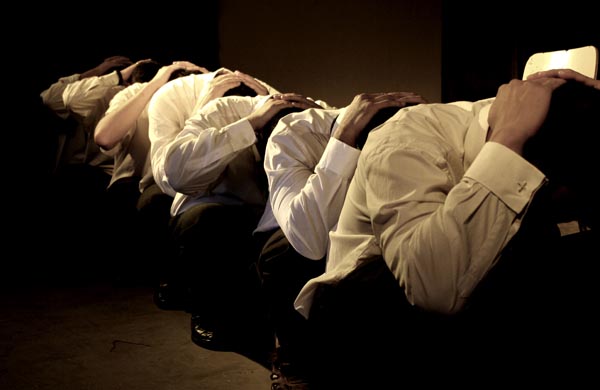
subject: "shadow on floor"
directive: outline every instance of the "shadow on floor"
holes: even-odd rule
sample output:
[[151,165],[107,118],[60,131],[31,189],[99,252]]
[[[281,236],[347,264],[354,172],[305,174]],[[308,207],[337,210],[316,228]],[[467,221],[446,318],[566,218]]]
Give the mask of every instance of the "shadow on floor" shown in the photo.
[[266,368],[244,356],[231,352],[216,352],[203,349],[190,342],[189,313],[159,310],[152,302],[152,288],[143,286],[119,287],[110,283],[90,282],[82,285],[63,287],[44,285],[33,287],[10,288],[0,294],[0,388],[13,390],[26,389],[179,389],[226,389],[265,390],[270,387],[269,372]]

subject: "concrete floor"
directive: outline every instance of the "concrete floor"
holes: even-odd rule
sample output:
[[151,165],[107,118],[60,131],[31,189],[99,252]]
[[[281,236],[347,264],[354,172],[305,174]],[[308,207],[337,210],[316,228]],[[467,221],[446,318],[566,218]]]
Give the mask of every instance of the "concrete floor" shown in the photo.
[[152,289],[148,287],[120,287],[108,282],[104,283],[96,281],[68,287],[44,284],[33,287],[8,288],[0,294],[0,389],[12,390],[29,389],[100,389],[142,389],[147,390],[164,389],[225,389],[266,390],[270,388],[269,370],[256,362],[234,352],[214,352],[197,346],[190,341],[190,316],[184,312],[159,310],[152,302]]

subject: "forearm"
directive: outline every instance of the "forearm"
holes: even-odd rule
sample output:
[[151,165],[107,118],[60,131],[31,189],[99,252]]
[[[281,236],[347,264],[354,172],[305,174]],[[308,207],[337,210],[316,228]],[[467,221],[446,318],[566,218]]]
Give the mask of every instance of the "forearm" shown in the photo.
[[96,127],[94,138],[95,142],[101,147],[107,150],[111,149],[115,146],[125,137],[129,130],[135,127],[138,119],[143,112],[157,88],[148,83],[134,96],[130,99],[122,106],[116,110],[108,113],[100,120]]

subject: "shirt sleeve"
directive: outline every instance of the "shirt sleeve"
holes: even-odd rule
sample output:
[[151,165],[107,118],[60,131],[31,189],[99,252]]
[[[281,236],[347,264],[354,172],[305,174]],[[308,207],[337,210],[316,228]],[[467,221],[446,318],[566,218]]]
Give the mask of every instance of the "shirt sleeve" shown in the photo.
[[468,171],[461,177],[456,178],[457,165],[448,158],[450,154],[439,145],[433,147],[431,142],[413,140],[400,146],[391,142],[378,144],[379,150],[371,155],[366,169],[360,171],[365,184],[366,202],[376,239],[381,247],[384,259],[406,293],[410,302],[426,309],[446,313],[453,313],[461,308],[475,287],[496,262],[503,248],[518,230],[528,204],[545,179],[542,173],[515,153],[498,144],[486,143]]
[[172,142],[166,146],[165,154],[164,173],[169,186],[178,192],[188,195],[192,195],[201,191],[208,191],[216,185],[221,175],[231,161],[243,150],[255,144],[256,138],[253,128],[245,118],[252,112],[252,103],[248,100],[234,100],[239,103],[230,104],[231,98],[213,100],[198,113],[187,120],[183,129]]
[[63,101],[66,107],[71,111],[83,117],[88,117],[95,111],[98,100],[102,99],[109,89],[113,88],[119,84],[119,79],[116,71],[107,75],[96,77],[90,77],[71,83],[66,86],[62,95]]
[[[302,256],[317,260],[325,256],[329,240],[328,234],[338,220],[345,196],[359,157],[360,151],[334,138],[327,140],[329,136],[315,132],[309,127],[316,125],[307,120],[293,120],[291,115],[281,119],[269,141],[265,157],[265,169],[269,182],[271,206],[276,219],[290,243]],[[331,124],[319,124],[325,126],[328,134]]]
[[59,116],[65,120],[68,116],[68,110],[65,105],[63,99],[63,94],[68,84],[74,83],[79,80],[80,74],[73,74],[73,75],[61,78],[47,89],[43,91],[40,95],[44,104]]
[[183,87],[179,90],[175,87],[181,83],[181,79],[169,82],[162,87],[154,94],[149,103],[148,110],[150,149],[150,158],[152,171],[155,182],[163,192],[171,196],[175,196],[176,192],[171,186],[168,181],[165,172],[165,162],[167,150],[169,145],[183,128],[188,115],[186,111],[193,102],[193,96],[187,96],[191,93],[186,93]]

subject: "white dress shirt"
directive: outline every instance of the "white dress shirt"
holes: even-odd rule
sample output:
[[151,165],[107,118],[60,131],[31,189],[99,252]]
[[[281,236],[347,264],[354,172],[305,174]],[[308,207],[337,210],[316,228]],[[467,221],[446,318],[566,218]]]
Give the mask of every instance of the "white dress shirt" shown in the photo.
[[[148,106],[147,104],[136,120],[135,125],[130,128],[125,136],[111,150],[100,149],[106,154],[114,157],[114,171],[109,186],[118,180],[124,178],[137,176],[141,178],[140,185],[140,191],[152,184],[154,181],[149,159],[150,141],[148,135]],[[134,83],[117,93],[110,102],[110,105],[105,114],[106,115],[118,110],[126,104],[142,90],[149,83]]]
[[171,210],[172,215],[180,214],[196,204],[211,202],[234,205],[245,205],[256,206],[262,210],[267,200],[267,190],[259,184],[265,181],[262,159],[255,146],[257,140],[254,130],[246,117],[264,104],[269,96],[248,97],[244,96],[231,96],[212,100],[197,113],[187,120],[183,129],[166,148],[163,170],[165,182],[177,192]]
[[63,119],[67,119],[70,113],[63,101],[63,94],[68,84],[74,83],[79,80],[80,74],[77,73],[70,76],[62,77],[41,93],[40,96],[44,104],[49,108],[58,116]]
[[124,87],[119,85],[119,78],[116,71],[106,75],[89,77],[76,81],[66,85],[62,95],[63,103],[68,110],[76,119],[78,123],[78,129],[65,147],[65,153],[69,163],[84,163],[94,166],[102,167],[106,173],[112,175],[113,169],[113,158],[102,153],[94,141],[93,136],[96,125],[108,108],[111,99]]
[[405,292],[409,302],[427,310],[449,313],[459,310],[476,286],[496,262],[503,248],[519,229],[522,218],[535,193],[546,179],[542,173],[516,153],[497,143],[485,142],[488,127],[487,117],[493,98],[470,104],[431,104],[405,108],[390,121],[372,133],[361,154],[336,230],[329,235],[331,240],[326,273],[306,283],[295,301],[295,308],[307,318],[315,290],[319,284],[334,284],[356,269],[374,259],[382,257]]
[[[208,90],[211,80],[225,68],[213,72],[201,74],[195,74],[178,78],[169,82],[163,86],[153,95],[148,108],[149,126],[149,136],[151,144],[150,155],[151,166],[156,184],[160,187],[163,192],[172,196],[176,195],[177,190],[173,188],[165,171],[167,158],[172,148],[171,143],[184,128],[187,119],[199,111],[202,107],[198,107]],[[278,93],[275,89],[261,81],[270,93]]]
[[[269,181],[269,202],[277,224],[269,228],[280,226],[294,249],[304,257],[317,260],[325,256],[329,240],[329,232],[337,222],[349,184],[357,164],[360,151],[332,137],[331,134],[339,124],[345,109],[337,110],[310,109],[302,112],[290,114],[282,118],[274,130],[267,144],[264,167]],[[258,230],[268,230],[259,225]]]

